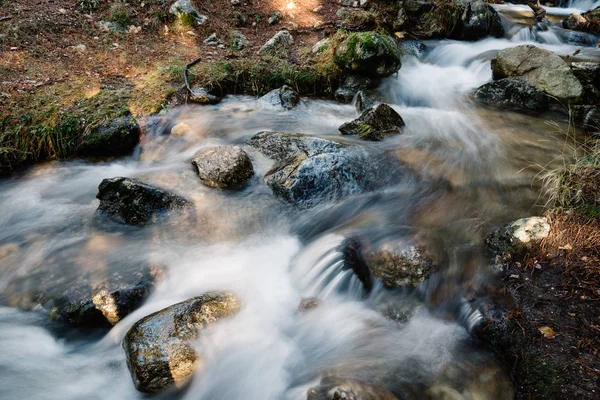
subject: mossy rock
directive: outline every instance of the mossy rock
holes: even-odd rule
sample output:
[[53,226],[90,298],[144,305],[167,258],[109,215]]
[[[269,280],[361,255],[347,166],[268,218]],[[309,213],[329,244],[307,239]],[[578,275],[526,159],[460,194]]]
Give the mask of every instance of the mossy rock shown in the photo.
[[335,51],[335,62],[341,68],[347,71],[373,77],[383,77],[388,76],[398,71],[401,67],[401,50],[393,37],[379,34],[374,32],[361,32],[359,33],[353,33],[340,44]]

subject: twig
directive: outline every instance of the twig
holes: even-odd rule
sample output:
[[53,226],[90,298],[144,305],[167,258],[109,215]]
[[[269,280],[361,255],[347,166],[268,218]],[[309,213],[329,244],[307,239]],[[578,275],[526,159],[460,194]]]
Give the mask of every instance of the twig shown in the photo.
[[188,70],[199,62],[201,61],[202,57],[200,57],[191,62],[186,65],[184,71],[184,80],[187,88],[190,93],[192,93],[192,90],[189,83],[188,74]]
[[4,17],[0,17],[0,22],[6,21],[9,20],[10,20],[14,17],[10,16],[6,16]]

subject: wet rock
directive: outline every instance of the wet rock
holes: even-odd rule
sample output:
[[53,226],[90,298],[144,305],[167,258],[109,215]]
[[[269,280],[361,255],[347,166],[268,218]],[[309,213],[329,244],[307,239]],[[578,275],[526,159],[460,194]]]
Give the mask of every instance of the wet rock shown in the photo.
[[77,149],[78,155],[109,156],[130,154],[139,142],[140,136],[140,128],[135,119],[130,115],[115,119],[99,127],[84,135]]
[[162,189],[137,180],[123,177],[115,177],[117,178],[104,179],[99,186],[99,190],[97,197],[100,201],[98,211],[109,216],[116,221],[132,225],[145,225],[153,222],[158,218],[164,216],[174,210],[180,210],[188,207],[189,203],[186,199]]
[[190,0],[178,0],[173,3],[169,9],[169,13],[177,17],[181,21],[189,22],[190,21],[195,21],[198,25],[202,24],[208,20],[206,16],[201,14],[197,11],[193,5]]
[[245,48],[249,45],[249,41],[248,40],[241,32],[237,31],[233,31],[231,34],[231,46],[230,44],[231,49],[236,50],[241,50]]
[[370,179],[375,173],[374,166],[366,160],[364,153],[351,146],[346,146],[336,142],[312,136],[295,133],[269,132],[260,132],[246,143],[276,162],[274,167],[265,176],[265,182],[270,186],[274,193],[289,202],[303,208],[308,208],[324,202],[338,200],[352,194],[359,193],[369,189],[375,184],[382,182],[383,176],[378,180]]
[[281,107],[287,110],[294,108],[298,103],[300,99],[300,95],[290,87],[285,84],[283,87],[273,90],[268,93],[261,98],[261,100],[273,106],[277,107]]
[[203,87],[195,86],[197,87],[192,87],[189,97],[189,101],[200,104],[216,104],[223,100],[219,97],[211,94]]
[[260,54],[270,54],[275,52],[281,49],[286,49],[294,43],[294,40],[291,34],[286,30],[282,30],[278,32],[261,47],[258,52]]
[[449,38],[461,40],[478,40],[488,36],[503,37],[504,31],[499,15],[492,6],[481,0],[427,1],[408,0],[403,3],[402,11],[398,16],[396,23],[399,28],[404,28],[423,38]]
[[378,104],[382,103],[382,99],[375,93],[371,91],[365,91],[361,90],[355,95],[354,102],[355,108],[358,113],[362,113],[365,111],[374,107]]
[[388,76],[398,71],[401,67],[401,52],[394,38],[373,32],[361,32],[352,34],[337,47],[335,51],[335,62],[341,68],[351,72],[371,77],[383,77]]
[[299,312],[307,312],[318,307],[320,304],[320,302],[318,298],[311,297],[309,298],[303,298],[300,303],[298,309]]
[[254,173],[253,166],[249,156],[244,150],[237,146],[217,146],[219,147],[204,148],[197,152],[192,159],[192,164],[196,167],[201,181],[205,184],[212,187],[226,189],[237,189],[243,187],[252,177]]
[[501,50],[497,56],[493,58],[491,63],[494,79],[501,79],[509,77],[519,77],[533,85],[537,88],[562,101],[576,101],[582,94],[582,86],[566,63],[558,56],[552,52],[532,45],[524,45]]
[[501,256],[512,253],[518,253],[532,245],[538,243],[549,235],[550,231],[550,226],[546,217],[530,217],[520,219],[516,221],[512,222],[490,234],[485,241],[487,246],[493,253]]
[[572,111],[573,121],[578,125],[585,131],[589,133],[593,133],[600,136],[600,106],[575,106],[571,109]]
[[571,68],[576,78],[584,85],[588,84],[600,89],[600,64],[596,63],[588,62],[571,62]]
[[367,249],[364,253],[365,260],[374,276],[382,280],[387,287],[416,286],[429,277],[437,268],[434,262],[424,254],[423,250],[413,245],[405,245],[399,246],[388,243],[371,249]]
[[78,327],[107,328],[115,324],[140,306],[152,291],[161,272],[161,268],[144,264],[124,266],[117,262],[109,266],[110,271],[88,271],[78,265],[70,265],[58,271],[45,265],[30,272],[27,276],[19,277],[9,282],[3,293],[8,305],[26,310],[46,310],[51,320],[69,325]]
[[418,58],[422,58],[425,53],[427,46],[422,42],[418,40],[409,39],[407,40],[403,40],[399,42],[399,45],[402,55],[410,55]]
[[398,398],[384,388],[375,384],[355,380],[332,376],[324,376],[319,385],[308,390],[307,395],[307,400],[357,400],[361,399],[368,400],[398,400]]
[[135,387],[142,392],[151,393],[157,392],[173,384],[181,384],[194,372],[198,365],[198,356],[190,342],[197,338],[201,331],[212,324],[235,313],[239,308],[239,302],[232,294],[214,292],[202,295],[174,305],[152,314],[135,323],[127,333],[123,341],[127,362]]
[[335,99],[343,103],[350,103],[354,98],[359,91],[364,90],[372,89],[377,86],[379,80],[369,78],[365,76],[355,75],[349,75],[335,92],[334,95]]
[[542,112],[548,110],[550,102],[548,96],[534,86],[527,82],[518,78],[505,78],[500,80],[488,83],[478,88],[475,94],[476,99],[486,104],[516,110],[530,112]]
[[464,1],[464,10],[462,14],[458,29],[452,36],[457,39],[464,40],[478,40],[488,36],[500,38],[504,35],[504,29],[500,17],[494,8],[482,0]]
[[565,29],[577,30],[578,31],[590,33],[596,35],[600,35],[600,7],[597,7],[594,9],[586,12],[582,14],[574,13],[568,17],[563,20],[562,24]]
[[356,135],[365,140],[379,141],[390,135],[400,133],[402,128],[405,124],[400,115],[387,104],[379,104],[365,111],[356,119],[350,122],[343,124],[339,129],[343,135]]

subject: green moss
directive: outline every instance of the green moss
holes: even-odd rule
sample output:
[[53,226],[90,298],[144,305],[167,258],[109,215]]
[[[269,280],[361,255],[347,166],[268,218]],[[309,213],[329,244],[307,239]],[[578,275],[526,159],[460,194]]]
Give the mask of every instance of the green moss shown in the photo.
[[560,386],[561,382],[561,373],[565,367],[537,357],[525,357],[518,365],[515,371],[515,375],[519,377],[519,383],[524,393],[530,393],[530,398],[536,398],[543,399],[552,398]]
[[123,27],[129,27],[132,23],[130,15],[130,11],[128,7],[125,3],[116,3],[111,6],[110,11],[110,15],[108,20],[117,24]]
[[183,26],[189,27],[193,27],[197,24],[197,20],[195,15],[191,13],[180,13],[179,16],[179,20]]

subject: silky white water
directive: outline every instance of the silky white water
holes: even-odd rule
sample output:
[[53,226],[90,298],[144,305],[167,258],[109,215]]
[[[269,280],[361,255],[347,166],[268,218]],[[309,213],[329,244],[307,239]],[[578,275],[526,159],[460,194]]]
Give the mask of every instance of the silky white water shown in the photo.
[[[58,275],[75,266],[83,266],[101,274],[107,263],[117,262],[125,269],[147,261],[165,266],[165,275],[145,303],[106,333],[56,332],[42,313],[20,311],[10,307],[0,307],[0,399],[136,399],[145,397],[134,389],[121,347],[121,340],[131,325],[142,317],[177,302],[213,290],[228,290],[240,297],[243,307],[238,314],[207,329],[195,345],[203,363],[186,390],[164,394],[164,398],[197,399],[305,399],[307,390],[319,383],[321,375],[333,370],[367,381],[376,379],[415,400],[451,368],[462,371],[457,386],[480,381],[484,372],[497,371],[495,382],[508,381],[502,366],[489,351],[472,344],[465,319],[476,318],[462,296],[463,284],[489,278],[489,260],[472,256],[480,252],[482,235],[492,227],[541,210],[536,178],[541,166],[561,162],[564,124],[555,116],[535,117],[484,108],[471,101],[473,90],[492,79],[489,61],[498,50],[530,42],[566,56],[581,48],[580,58],[599,60],[599,50],[564,42],[557,26],[539,34],[516,24],[503,39],[486,39],[476,42],[432,41],[423,59],[407,56],[399,73],[383,81],[378,92],[406,121],[404,133],[376,144],[338,135],[338,126],[356,117],[355,107],[322,100],[304,100],[294,111],[281,111],[250,97],[230,97],[218,106],[194,107],[172,111],[164,119],[188,124],[192,131],[184,137],[161,135],[159,127],[148,135],[132,157],[95,163],[79,161],[55,162],[31,168],[21,176],[0,181],[0,293],[17,277],[23,277],[40,267],[54,269]],[[297,210],[274,197],[261,178],[271,167],[271,161],[252,152],[256,173],[249,186],[239,193],[224,193],[201,185],[188,162],[200,147],[218,144],[240,144],[261,130],[299,132],[352,143],[369,155],[394,157],[381,170],[399,178],[379,190],[306,210]],[[340,247],[344,239],[355,234],[375,240],[400,240],[417,233],[446,260],[436,278],[413,291],[387,290],[377,281],[368,296],[353,271],[344,267]],[[203,222],[193,229],[166,224],[142,229],[99,227],[95,218],[97,185],[104,179],[117,176],[135,177],[172,190],[192,200]],[[309,297],[319,298],[320,305],[306,314],[298,311],[300,300]],[[497,385],[489,384],[479,398],[502,399]],[[453,296],[436,298],[436,287],[446,283],[455,289]],[[572,8],[589,8],[587,1],[569,3]],[[460,312],[451,312],[458,301],[463,307]],[[503,6],[498,9],[518,10],[518,6]],[[403,318],[390,319],[390,314],[403,314]],[[545,123],[555,119],[556,129]]]

